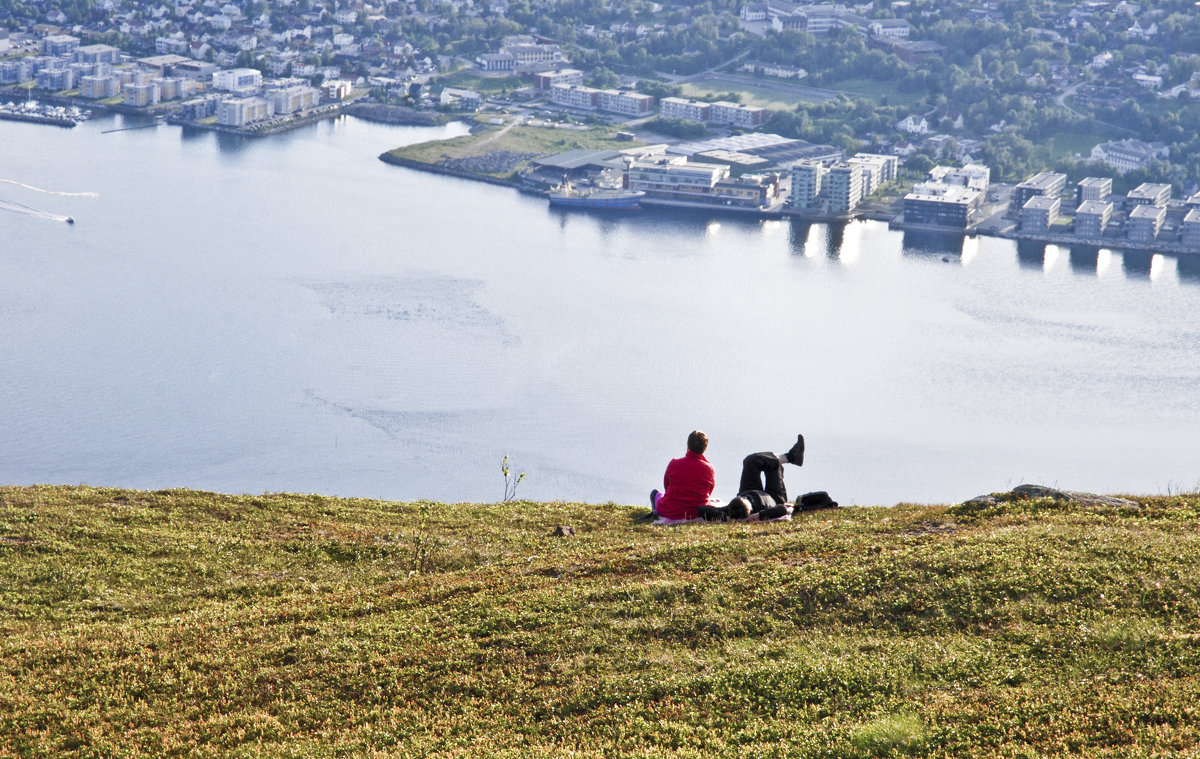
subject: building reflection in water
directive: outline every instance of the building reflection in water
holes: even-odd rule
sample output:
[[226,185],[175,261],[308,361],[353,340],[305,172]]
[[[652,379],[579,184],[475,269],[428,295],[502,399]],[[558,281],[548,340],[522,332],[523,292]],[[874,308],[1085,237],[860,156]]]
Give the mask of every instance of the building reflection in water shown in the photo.
[[926,258],[939,258],[960,261],[962,256],[965,236],[961,233],[950,231],[946,232],[923,230],[905,230],[903,234],[902,251],[903,256]]
[[1192,284],[1200,284],[1200,255],[1192,254],[1185,254],[1177,257],[1176,262],[1178,279],[1182,282],[1186,282]]
[[1069,264],[1072,272],[1083,274],[1090,274],[1094,275],[1098,273],[1100,248],[1091,246],[1070,246],[1069,251]]
[[846,225],[845,223],[826,223],[826,230],[825,253],[828,259],[838,260],[844,242]]
[[814,234],[814,224],[810,222],[800,220],[799,218],[794,217],[790,220],[789,235],[789,247],[792,255],[805,256],[811,235]]
[[1150,278],[1153,259],[1153,254],[1148,252],[1127,250],[1123,252],[1123,269],[1127,278],[1132,279],[1146,279]]
[[1046,244],[1035,241],[1020,240],[1016,241],[1018,261],[1021,268],[1038,269],[1044,269],[1046,261]]

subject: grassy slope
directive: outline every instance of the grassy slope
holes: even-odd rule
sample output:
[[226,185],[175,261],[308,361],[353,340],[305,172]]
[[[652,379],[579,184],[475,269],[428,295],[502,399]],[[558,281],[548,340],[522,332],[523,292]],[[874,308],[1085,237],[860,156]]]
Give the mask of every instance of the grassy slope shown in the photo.
[[[975,514],[939,507],[861,508],[812,513],[782,524],[654,528],[631,521],[642,509],[571,504],[406,504],[287,495],[249,496],[42,487],[0,489],[0,755],[242,755],[575,756],[1180,756],[1200,742],[1200,536],[1200,496],[1161,498],[1137,515],[1026,501]],[[557,524],[573,525],[575,537],[552,536]]]

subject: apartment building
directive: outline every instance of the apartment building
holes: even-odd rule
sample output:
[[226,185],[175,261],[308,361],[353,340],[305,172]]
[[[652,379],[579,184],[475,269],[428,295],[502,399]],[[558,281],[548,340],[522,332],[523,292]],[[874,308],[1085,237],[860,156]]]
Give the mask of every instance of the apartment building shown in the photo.
[[583,86],[583,72],[575,69],[560,69],[558,70],[535,74],[535,87],[540,90],[549,91],[556,85],[572,86]]
[[1181,225],[1182,236],[1181,237],[1183,243],[1190,247],[1200,250],[1200,208],[1191,208],[1185,216]]
[[1093,239],[1102,237],[1111,219],[1113,212],[1113,202],[1106,200],[1086,200],[1081,203],[1076,210],[1074,220],[1074,231],[1077,236]]
[[1062,200],[1057,196],[1032,196],[1022,207],[1020,218],[1020,228],[1022,232],[1033,233],[1046,233],[1058,218]]
[[1128,217],[1128,239],[1133,242],[1142,243],[1152,242],[1157,238],[1166,214],[1165,208],[1148,204],[1141,204],[1134,207]]
[[121,89],[123,104],[138,107],[144,107],[154,105],[161,101],[161,91],[158,84],[152,82],[143,84],[134,83],[123,85]]
[[829,202],[829,211],[836,213],[848,213],[855,209],[863,197],[863,173],[861,167],[845,163],[839,163],[829,167],[826,179],[826,196]]
[[220,101],[217,106],[217,123],[228,126],[241,127],[269,118],[274,115],[273,104],[264,98],[260,97],[248,97],[244,98],[232,98]]
[[1076,206],[1079,207],[1087,201],[1106,201],[1112,194],[1112,179],[1104,177],[1087,177],[1078,183],[1076,189]]
[[89,99],[100,99],[116,97],[120,92],[120,81],[118,77],[110,75],[95,75],[82,77],[79,84],[80,96]]
[[1171,188],[1170,184],[1144,183],[1128,193],[1126,197],[1126,207],[1131,211],[1138,205],[1149,205],[1159,207],[1165,207],[1170,199],[1171,195]]
[[1010,213],[1018,215],[1030,199],[1036,196],[1049,197],[1057,197],[1061,195],[1066,184],[1067,175],[1053,172],[1041,172],[1014,187],[1009,206]]
[[661,98],[659,105],[661,117],[685,119],[702,122],[709,121],[711,107],[710,103],[676,97]]
[[965,229],[975,220],[982,196],[980,191],[959,184],[945,184],[937,182],[917,183],[904,199],[904,219],[905,223],[938,226],[960,229]]

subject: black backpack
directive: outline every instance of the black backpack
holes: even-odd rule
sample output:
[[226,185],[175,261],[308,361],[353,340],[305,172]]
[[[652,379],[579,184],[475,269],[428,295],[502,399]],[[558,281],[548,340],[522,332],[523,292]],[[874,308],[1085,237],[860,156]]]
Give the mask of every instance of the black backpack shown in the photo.
[[816,491],[803,494],[797,500],[797,510],[804,511],[838,507],[838,503],[830,498],[829,494],[825,491]]

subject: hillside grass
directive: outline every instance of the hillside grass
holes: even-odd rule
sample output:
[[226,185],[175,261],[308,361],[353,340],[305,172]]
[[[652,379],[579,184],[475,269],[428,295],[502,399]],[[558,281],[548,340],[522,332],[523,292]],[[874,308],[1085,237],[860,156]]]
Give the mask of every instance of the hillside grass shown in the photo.
[[[399,503],[294,495],[235,496],[178,490],[152,492],[47,486],[0,488],[0,756],[74,756],[797,757],[1138,757],[1194,755],[1200,740],[1200,495],[1144,499],[1139,511],[1090,510],[1043,500],[1007,501],[984,508],[905,506],[812,512],[782,523],[654,527],[634,521],[646,508],[555,503],[457,504]],[[574,527],[574,536],[554,535],[557,524]]]

